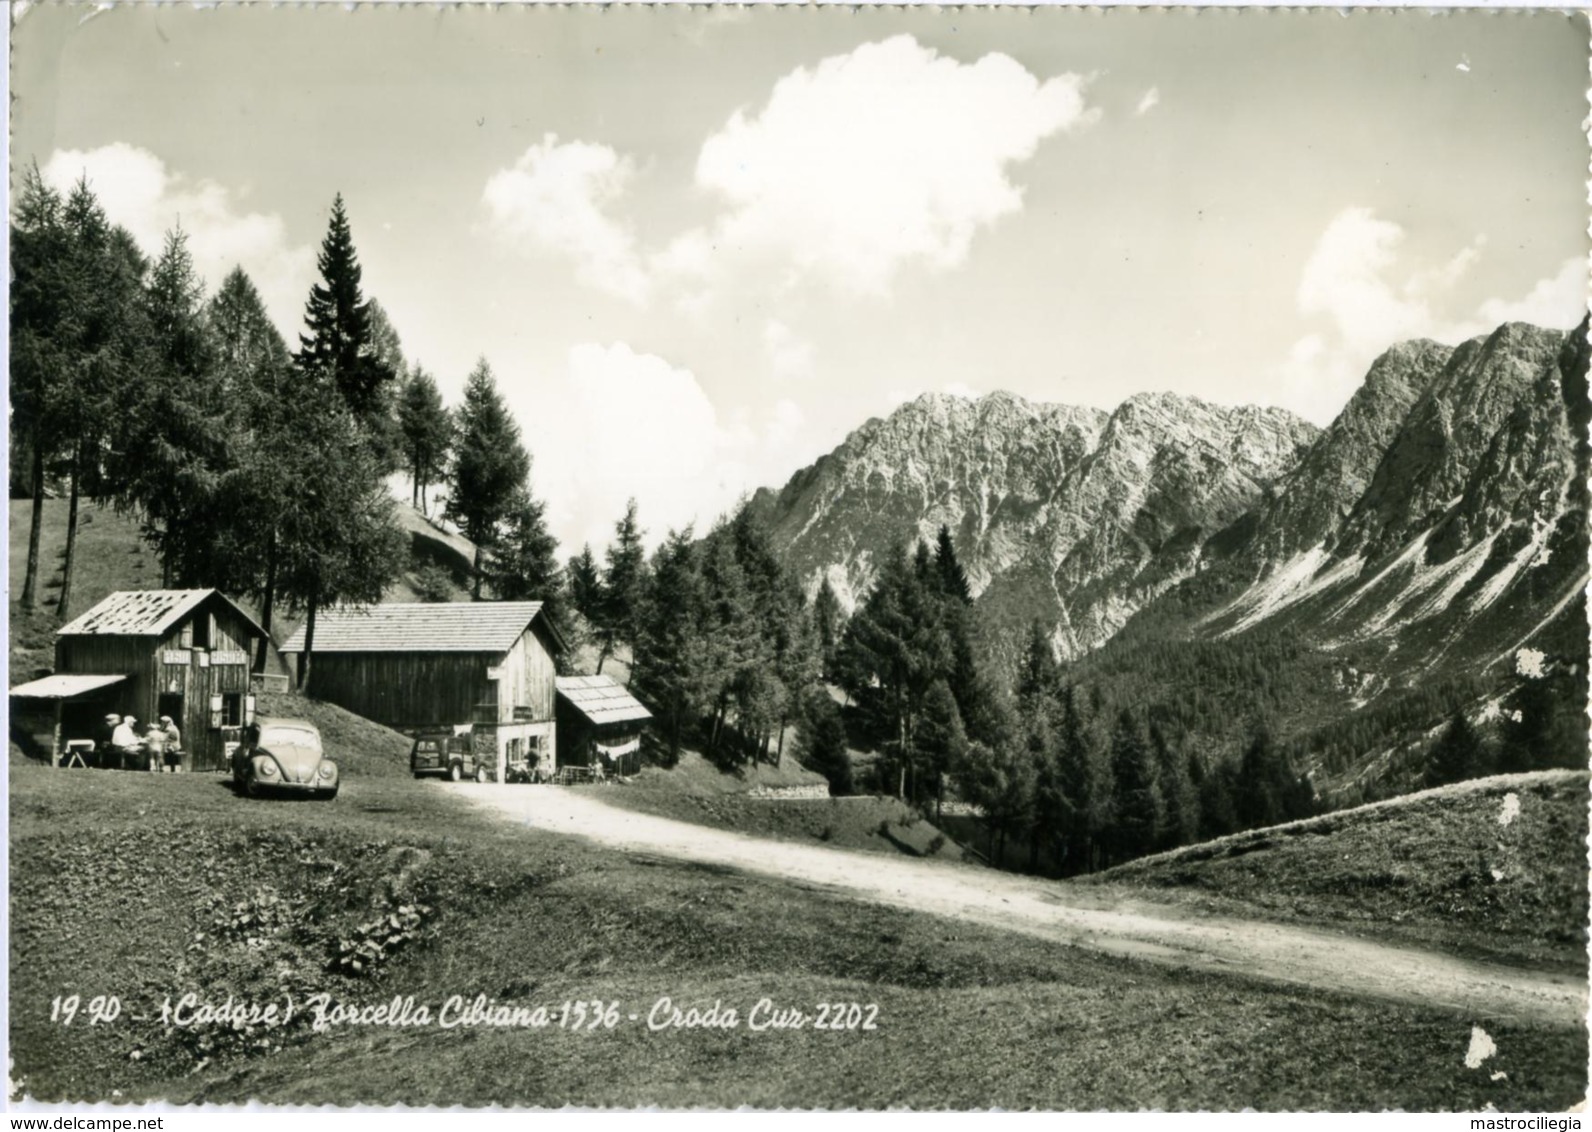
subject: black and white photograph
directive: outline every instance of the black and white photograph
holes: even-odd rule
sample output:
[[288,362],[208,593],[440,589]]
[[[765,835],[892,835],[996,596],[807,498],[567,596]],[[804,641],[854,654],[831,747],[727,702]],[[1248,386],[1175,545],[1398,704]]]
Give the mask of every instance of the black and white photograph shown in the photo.
[[1530,1128],[1577,1129],[1588,1094],[1589,20],[1585,11],[682,6],[12,4],[9,10],[8,1107],[23,1112],[206,1113],[268,1108],[1377,1113],[1560,1114]]

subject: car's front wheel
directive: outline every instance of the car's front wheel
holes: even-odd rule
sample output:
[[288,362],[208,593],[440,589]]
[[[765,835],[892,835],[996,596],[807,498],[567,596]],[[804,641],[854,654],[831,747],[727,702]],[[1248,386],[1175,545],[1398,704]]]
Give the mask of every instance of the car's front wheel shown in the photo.
[[448,775],[449,780],[455,782],[462,781],[464,774],[462,764],[458,762],[454,762],[450,764]]
[[339,787],[335,786],[328,790],[317,792],[314,796],[316,800],[325,801],[330,801],[336,798],[338,793]]
[[475,772],[474,778],[477,783],[484,783],[488,781],[487,773],[484,767],[478,767]]

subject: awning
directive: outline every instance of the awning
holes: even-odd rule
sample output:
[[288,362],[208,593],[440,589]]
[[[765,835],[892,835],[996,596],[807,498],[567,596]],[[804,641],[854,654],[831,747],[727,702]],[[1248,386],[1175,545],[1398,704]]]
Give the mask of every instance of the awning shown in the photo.
[[11,696],[27,698],[67,700],[111,686],[127,679],[126,675],[62,674],[58,673],[13,687],[8,691]]

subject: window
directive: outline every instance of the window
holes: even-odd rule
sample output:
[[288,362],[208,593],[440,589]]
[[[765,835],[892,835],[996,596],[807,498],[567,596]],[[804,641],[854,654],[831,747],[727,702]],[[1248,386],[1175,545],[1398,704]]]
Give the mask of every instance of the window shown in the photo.
[[191,647],[201,649],[207,649],[211,648],[212,632],[212,619],[209,613],[201,612],[193,617],[191,621]]
[[238,727],[243,725],[243,694],[235,693],[222,693],[222,727]]

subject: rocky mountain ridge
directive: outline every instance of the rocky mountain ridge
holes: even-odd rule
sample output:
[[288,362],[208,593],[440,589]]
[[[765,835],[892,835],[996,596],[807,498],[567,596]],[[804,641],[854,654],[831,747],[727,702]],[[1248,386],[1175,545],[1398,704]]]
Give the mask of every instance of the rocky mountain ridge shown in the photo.
[[779,490],[755,497],[789,562],[812,591],[825,576],[848,608],[867,592],[878,557],[893,543],[933,537],[940,523],[950,527],[986,621],[1008,637],[1037,617],[1048,623],[1059,656],[1076,660],[1113,638],[1131,618],[1183,583],[1214,570],[1182,631],[1222,638],[1283,618],[1324,647],[1376,640],[1408,671],[1453,655],[1496,655],[1562,616],[1585,586],[1585,335],[1507,323],[1492,333],[1452,347],[1425,340],[1394,345],[1373,363],[1361,387],[1325,431],[1278,409],[1220,406],[1172,394],[1135,394],[1112,411],[1034,403],[1004,392],[973,400],[929,393],[868,424]]

